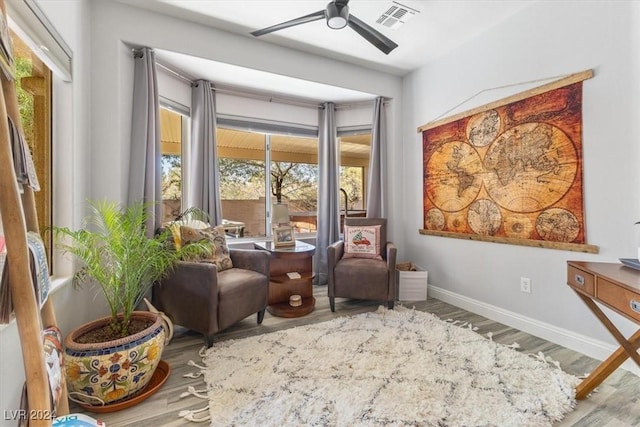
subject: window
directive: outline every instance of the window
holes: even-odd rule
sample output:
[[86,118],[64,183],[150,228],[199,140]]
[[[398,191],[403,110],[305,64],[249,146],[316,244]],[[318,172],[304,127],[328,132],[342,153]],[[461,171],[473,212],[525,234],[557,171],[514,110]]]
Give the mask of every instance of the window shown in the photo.
[[290,219],[296,232],[315,232],[316,226],[318,171],[318,143],[317,138],[304,138],[278,135],[272,137],[272,148],[271,184],[273,203],[288,203]]
[[[218,127],[218,153],[221,176],[221,194],[224,219],[229,224],[230,236],[248,236],[261,237],[270,235],[268,220],[272,203],[288,203],[291,223],[297,233],[317,231],[318,142],[315,138],[256,132]],[[340,187],[345,198],[341,197],[341,219],[346,214],[350,216],[365,216],[366,175],[368,170],[371,135],[367,130],[360,133],[342,136],[340,140]],[[242,234],[233,228],[234,223],[242,228]]]
[[[52,224],[52,128],[51,124],[52,92],[52,72],[37,55],[20,38],[15,32],[11,31],[11,36],[14,47],[14,58],[16,74],[16,89],[22,125],[25,139],[31,151],[41,189],[34,193],[35,202],[40,230],[44,230]],[[46,233],[45,244],[49,257],[52,252],[52,238],[51,233]],[[51,258],[48,262],[51,266]]]
[[[347,216],[365,216],[366,198],[366,179],[368,173],[371,139],[371,134],[366,131],[366,133],[344,136],[340,137],[341,169],[340,173],[341,203],[341,207],[343,214],[346,209]],[[346,207],[345,204],[344,197],[346,197]]]
[[161,187],[163,203],[163,222],[167,222],[172,220],[182,212],[182,157],[183,137],[187,119],[181,115],[166,108],[160,108],[160,130],[162,165],[162,180]]
[[[316,133],[304,128],[299,132],[302,136],[279,133],[295,131],[293,127],[275,129],[276,125],[235,120],[225,117],[218,119],[217,138],[217,151],[220,174],[220,189],[223,218],[228,238],[247,237],[263,237],[271,235],[271,205],[279,202],[288,204],[291,223],[296,233],[313,232],[317,230],[318,152],[318,138],[304,135]],[[368,170],[371,132],[367,129],[359,132],[352,131],[340,137],[340,162],[341,216],[365,216],[366,178]],[[182,148],[187,126],[186,118],[163,107],[160,112],[163,177],[162,182],[165,221],[170,221],[181,212],[182,176]]]
[[231,237],[266,236],[266,222],[268,194],[266,190],[267,138],[266,134],[223,128],[218,127],[217,132],[217,151],[220,174],[220,189],[223,218],[228,224],[227,235]]
[[[317,139],[238,130],[219,127],[217,135],[221,185],[222,211],[232,237],[257,236],[270,236],[270,216],[271,204],[280,202],[289,204],[290,215],[302,212],[315,212],[317,205]],[[242,227],[242,233],[238,233],[238,227]]]

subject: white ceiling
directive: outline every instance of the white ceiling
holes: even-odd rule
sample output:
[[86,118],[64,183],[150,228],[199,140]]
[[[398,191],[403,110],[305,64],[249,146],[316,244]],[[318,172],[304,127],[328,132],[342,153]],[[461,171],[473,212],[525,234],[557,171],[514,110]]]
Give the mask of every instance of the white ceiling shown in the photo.
[[[403,75],[424,65],[470,40],[532,4],[535,0],[397,0],[350,0],[348,11],[400,45],[387,56],[348,27],[338,30],[331,29],[321,20],[292,27],[259,37],[265,42],[293,48],[398,75]],[[250,32],[324,9],[329,1],[322,0],[116,0],[133,6],[147,9],[249,37]],[[304,92],[306,98],[338,101],[371,99],[372,95],[343,90],[251,70],[155,49],[157,58],[168,65],[179,64],[179,69],[191,77],[208,79],[219,84],[246,87],[247,80],[255,83],[251,89],[281,93],[293,96]],[[398,3],[416,13],[395,30],[376,23],[377,19],[392,6]],[[286,87],[294,87],[293,93],[280,92]],[[337,91],[332,98],[327,98],[327,90]]]

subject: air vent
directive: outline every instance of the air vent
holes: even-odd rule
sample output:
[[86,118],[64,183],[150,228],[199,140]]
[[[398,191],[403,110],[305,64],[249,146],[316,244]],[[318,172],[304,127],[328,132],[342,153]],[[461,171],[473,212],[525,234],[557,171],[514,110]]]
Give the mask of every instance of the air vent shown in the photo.
[[419,12],[418,10],[409,7],[401,4],[395,1],[393,1],[391,6],[384,12],[381,15],[376,22],[381,25],[391,29],[396,30]]

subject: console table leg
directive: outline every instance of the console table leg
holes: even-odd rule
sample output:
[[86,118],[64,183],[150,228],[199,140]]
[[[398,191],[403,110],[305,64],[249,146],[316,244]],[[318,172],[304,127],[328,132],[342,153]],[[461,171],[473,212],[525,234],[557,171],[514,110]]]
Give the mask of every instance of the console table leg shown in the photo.
[[[585,379],[576,387],[576,399],[580,400],[584,399],[600,384],[630,357],[625,348],[621,346],[604,361]],[[632,335],[628,341],[631,346],[635,349],[640,348],[640,329],[634,334]]]
[[640,366],[640,356],[636,351],[640,345],[640,329],[627,340],[613,324],[592,299],[578,292],[575,292],[621,345],[612,355],[603,362],[584,380],[576,387],[576,399],[580,400],[585,398],[612,373],[623,363],[630,357]]
[[625,348],[628,354],[635,362],[640,367],[640,356],[637,352],[637,347],[634,347],[624,336],[604,313],[593,300],[579,293],[578,294],[588,307],[613,336],[620,345]]

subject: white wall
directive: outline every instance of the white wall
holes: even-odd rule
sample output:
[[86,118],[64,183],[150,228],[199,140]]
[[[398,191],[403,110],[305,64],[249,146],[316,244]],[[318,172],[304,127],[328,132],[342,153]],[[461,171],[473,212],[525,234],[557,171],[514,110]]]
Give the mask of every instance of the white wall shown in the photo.
[[[433,294],[513,325],[603,358],[613,340],[566,284],[566,260],[588,260],[615,262],[621,257],[635,257],[640,238],[632,223],[640,219],[640,170],[638,89],[640,80],[638,35],[640,2],[597,2],[543,1],[534,3],[520,13],[464,46],[405,77],[403,90],[404,184],[407,196],[402,202],[404,212],[406,252],[411,259],[428,270]],[[583,84],[584,195],[587,243],[599,246],[599,255],[565,251],[419,235],[422,222],[422,155],[421,136],[416,129],[474,94],[489,88],[578,72],[593,68],[595,76]],[[487,92],[454,112],[461,112],[525,89],[529,86]],[[532,278],[532,294],[520,293],[519,277]],[[633,330],[630,322],[615,316],[627,333]]]

